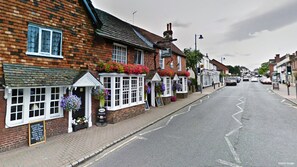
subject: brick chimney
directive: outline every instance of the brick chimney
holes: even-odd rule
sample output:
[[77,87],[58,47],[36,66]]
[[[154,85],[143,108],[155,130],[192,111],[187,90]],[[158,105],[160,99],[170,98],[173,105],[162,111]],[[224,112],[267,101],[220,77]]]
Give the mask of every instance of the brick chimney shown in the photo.
[[275,59],[276,64],[277,63],[280,62],[280,54],[276,54]]
[[170,23],[168,24],[167,25],[167,30],[163,32],[163,35],[165,39],[171,40],[172,38],[173,33],[172,28],[172,24]]

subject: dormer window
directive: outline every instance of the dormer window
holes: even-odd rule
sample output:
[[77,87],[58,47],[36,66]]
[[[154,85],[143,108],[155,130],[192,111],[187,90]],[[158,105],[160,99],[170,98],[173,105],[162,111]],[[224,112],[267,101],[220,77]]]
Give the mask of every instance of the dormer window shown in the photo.
[[31,24],[30,23],[28,27],[27,42],[27,50],[26,54],[29,55],[40,56],[58,58],[63,58],[62,55],[62,32],[58,30],[46,28]]

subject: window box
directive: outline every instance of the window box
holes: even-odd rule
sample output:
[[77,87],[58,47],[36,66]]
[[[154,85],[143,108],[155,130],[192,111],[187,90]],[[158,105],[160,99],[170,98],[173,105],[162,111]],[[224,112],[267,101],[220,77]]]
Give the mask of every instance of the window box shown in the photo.
[[76,124],[78,125],[72,124],[73,131],[75,132],[82,129],[87,128],[88,128],[88,123],[85,123],[81,124]]

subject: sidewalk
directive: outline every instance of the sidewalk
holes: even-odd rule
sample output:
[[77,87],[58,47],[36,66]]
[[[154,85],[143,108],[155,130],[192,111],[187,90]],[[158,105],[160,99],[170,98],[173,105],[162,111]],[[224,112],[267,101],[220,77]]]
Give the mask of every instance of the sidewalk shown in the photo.
[[294,86],[290,86],[289,89],[289,96],[288,93],[287,85],[285,84],[279,84],[279,90],[275,89],[273,90],[271,86],[271,89],[272,91],[277,94],[283,97],[292,102],[297,104],[296,93],[296,87]]
[[91,157],[100,153],[106,149],[121,141],[143,129],[153,124],[167,116],[205,96],[223,87],[213,89],[213,87],[210,87],[203,89],[203,93],[197,92],[191,94],[185,99],[179,99],[176,101],[162,107],[158,107],[152,108],[143,114],[127,120],[125,120],[115,124],[109,124],[104,127],[93,126],[90,128],[68,134],[64,134],[47,139],[46,143],[33,146],[32,147],[26,146],[9,151],[0,153],[0,167],[14,167],[18,166],[25,167],[47,167],[74,166],[83,161]]

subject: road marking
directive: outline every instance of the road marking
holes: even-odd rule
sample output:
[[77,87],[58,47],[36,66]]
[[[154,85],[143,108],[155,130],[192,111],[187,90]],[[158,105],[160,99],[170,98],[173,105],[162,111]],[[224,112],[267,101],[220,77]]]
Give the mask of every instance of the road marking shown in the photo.
[[238,155],[235,150],[233,146],[228,138],[229,137],[225,137],[225,139],[233,156],[235,160],[237,163],[241,163],[241,162]]
[[235,132],[242,128],[244,126],[241,126],[231,131],[224,136],[228,137],[234,133]]
[[236,164],[226,161],[219,159],[217,161],[218,163],[232,167],[243,167]]
[[290,165],[291,166],[296,164],[293,162],[278,162],[278,165]]
[[232,115],[233,119],[241,125],[243,124],[234,116],[242,112],[241,110],[240,112],[238,112]]
[[161,126],[159,127],[146,132],[139,134],[141,136],[152,132],[163,128],[166,126]]
[[134,136],[134,137],[126,141],[118,146],[107,152],[100,157],[95,160],[95,161],[99,161],[100,160],[109,154],[113,152],[127,144],[131,142],[136,139],[140,139],[139,138],[138,136]]
[[281,102],[282,103],[286,101],[284,98]]

